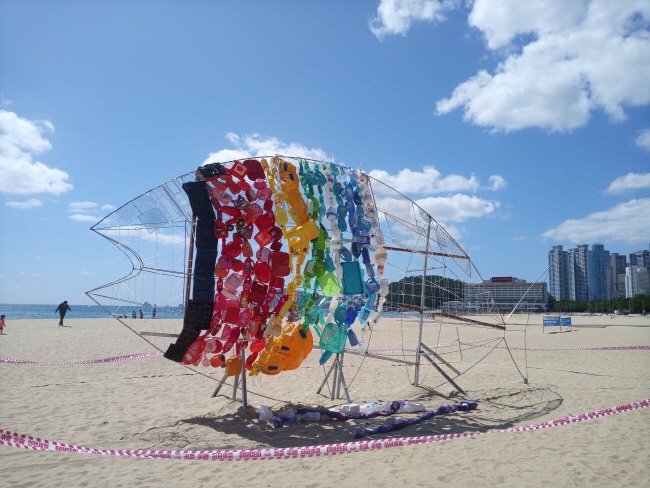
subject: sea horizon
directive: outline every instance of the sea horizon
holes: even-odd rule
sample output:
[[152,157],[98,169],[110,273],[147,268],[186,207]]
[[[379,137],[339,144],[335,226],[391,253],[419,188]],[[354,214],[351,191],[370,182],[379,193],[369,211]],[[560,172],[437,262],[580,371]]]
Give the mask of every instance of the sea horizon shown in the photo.
[[[149,305],[99,305],[95,304],[89,305],[77,305],[69,304],[71,309],[66,315],[66,319],[85,318],[110,318],[116,316],[131,316],[134,310],[138,319],[140,310],[142,310],[145,319],[151,318],[153,306]],[[59,304],[10,304],[0,303],[0,314],[6,315],[6,321],[22,319],[58,319],[59,315],[55,311]],[[156,318],[182,318],[182,306],[156,306]]]

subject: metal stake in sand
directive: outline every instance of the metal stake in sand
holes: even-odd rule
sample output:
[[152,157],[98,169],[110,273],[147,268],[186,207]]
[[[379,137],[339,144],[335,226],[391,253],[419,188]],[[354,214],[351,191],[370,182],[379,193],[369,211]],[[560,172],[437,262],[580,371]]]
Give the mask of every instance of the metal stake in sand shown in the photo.
[[424,264],[422,272],[422,284],[420,306],[420,318],[418,336],[418,342],[416,354],[416,362],[414,380],[414,386],[419,386],[419,379],[420,359],[422,340],[423,323],[425,303],[425,293],[426,275],[428,260],[430,232],[431,226],[431,216],[428,216],[427,232],[424,257]]

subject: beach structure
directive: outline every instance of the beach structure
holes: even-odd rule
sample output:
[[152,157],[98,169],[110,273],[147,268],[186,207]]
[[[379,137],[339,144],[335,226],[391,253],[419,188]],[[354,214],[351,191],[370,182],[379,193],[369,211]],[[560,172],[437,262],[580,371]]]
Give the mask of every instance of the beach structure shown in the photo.
[[[156,320],[120,321],[173,360],[219,381],[215,395],[230,377],[233,381],[233,398],[246,375],[274,375],[296,369],[313,349],[319,349],[321,365],[331,361],[321,388],[331,379],[331,397],[339,398],[341,391],[349,398],[343,368],[344,354],[355,354],[372,359],[397,361],[412,369],[412,385],[422,384],[422,360],[463,394],[455,379],[464,373],[423,341],[423,335],[446,326],[482,327],[496,334],[495,341],[505,341],[505,320],[499,315],[489,289],[473,298],[472,319],[444,308],[452,301],[465,301],[466,281],[483,281],[470,258],[443,226],[416,203],[378,179],[347,166],[295,157],[278,155],[207,164],[148,191],[112,212],[91,228],[117,246],[130,260],[133,268],[127,276],[87,292],[94,301],[140,308],[146,303],[157,304]],[[401,350],[401,360],[371,351],[372,336],[386,313],[404,320],[417,319],[419,328],[417,343]]]

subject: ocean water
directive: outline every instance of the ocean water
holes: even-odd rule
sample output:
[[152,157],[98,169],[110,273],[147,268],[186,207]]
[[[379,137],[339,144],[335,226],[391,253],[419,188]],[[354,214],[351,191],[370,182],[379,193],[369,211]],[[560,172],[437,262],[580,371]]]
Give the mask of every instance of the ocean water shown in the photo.
[[[75,305],[69,304],[71,309],[66,315],[66,319],[83,318],[109,318],[112,314],[116,316],[122,316],[127,315],[129,318],[134,309],[139,319],[139,310],[142,309],[145,319],[151,319],[152,308],[148,307],[115,306],[105,305],[103,309],[100,305]],[[0,314],[6,314],[6,321],[24,319],[59,319],[59,314],[54,312],[59,304],[0,304]],[[158,307],[156,313],[156,318],[173,318],[175,319],[182,318],[183,314],[182,307]],[[394,318],[419,317],[419,314],[409,312],[402,314],[394,312],[383,312],[381,317],[388,318]]]
[[[0,314],[6,315],[6,320],[31,319],[59,319],[59,314],[54,312],[59,304],[0,304]],[[140,307],[122,306],[113,306],[105,305],[103,309],[100,305],[75,305],[69,304],[71,309],[66,315],[66,319],[85,318],[110,318],[112,313],[117,316],[126,315],[130,316],[134,309],[139,316]],[[182,318],[182,309],[178,307],[166,307],[164,308],[157,308],[156,314],[156,318]],[[150,320],[152,309],[147,307],[142,309],[145,318]]]

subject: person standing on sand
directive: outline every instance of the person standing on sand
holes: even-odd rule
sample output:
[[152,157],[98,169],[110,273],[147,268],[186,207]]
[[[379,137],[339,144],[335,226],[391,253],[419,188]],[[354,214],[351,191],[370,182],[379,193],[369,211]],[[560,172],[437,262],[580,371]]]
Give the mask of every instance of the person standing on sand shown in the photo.
[[57,308],[54,313],[59,312],[60,318],[59,326],[63,326],[63,320],[65,316],[67,311],[71,311],[71,309],[69,306],[67,301],[63,301]]
[[139,310],[139,315],[141,320],[142,319],[144,318],[143,311],[141,310]]
[[4,335],[5,320],[5,316],[4,314],[0,316],[0,335]]

